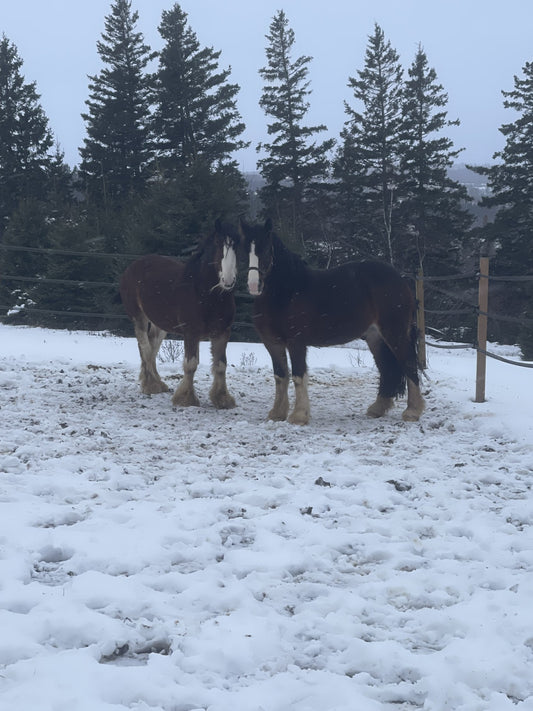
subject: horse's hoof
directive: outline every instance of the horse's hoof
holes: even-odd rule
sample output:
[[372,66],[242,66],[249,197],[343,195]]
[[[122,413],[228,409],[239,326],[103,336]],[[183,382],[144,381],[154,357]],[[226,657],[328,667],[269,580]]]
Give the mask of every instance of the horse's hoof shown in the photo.
[[272,421],[278,421],[278,422],[287,420],[287,414],[282,413],[271,410],[268,415],[268,419]]
[[368,417],[376,419],[381,417],[385,414],[381,409],[375,408],[372,406],[367,409],[366,414]]
[[421,414],[417,411],[412,409],[407,408],[402,414],[402,420],[408,422],[415,422],[419,421],[420,415]]
[[308,413],[297,413],[294,412],[289,416],[288,420],[290,424],[301,425],[308,425],[310,417]]
[[381,417],[386,414],[388,410],[392,407],[394,403],[392,398],[387,398],[378,396],[377,400],[368,408],[366,413],[368,417],[375,418]]
[[198,407],[200,405],[200,401],[194,393],[190,393],[182,394],[175,393],[172,399],[172,405],[175,407],[185,407],[194,406]]
[[211,398],[213,404],[215,408],[220,409],[233,409],[236,405],[235,399],[228,393],[227,395]]

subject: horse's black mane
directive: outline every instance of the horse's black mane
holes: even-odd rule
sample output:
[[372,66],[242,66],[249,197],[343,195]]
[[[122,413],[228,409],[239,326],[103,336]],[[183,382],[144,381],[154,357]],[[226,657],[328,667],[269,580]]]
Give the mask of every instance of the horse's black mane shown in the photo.
[[273,268],[270,274],[270,281],[275,290],[278,295],[287,297],[302,288],[306,283],[308,278],[309,268],[303,258],[288,248],[276,233],[272,232],[273,260]]
[[203,261],[209,262],[212,261],[214,249],[214,242],[213,238],[216,230],[214,230],[201,238],[195,250],[186,262],[186,273],[190,273]]

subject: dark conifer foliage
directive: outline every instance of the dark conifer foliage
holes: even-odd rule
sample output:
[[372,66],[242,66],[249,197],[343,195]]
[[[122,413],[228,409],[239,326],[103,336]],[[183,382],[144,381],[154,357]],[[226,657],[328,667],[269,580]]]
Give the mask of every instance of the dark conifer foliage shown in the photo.
[[462,248],[465,235],[472,225],[473,219],[466,207],[469,197],[465,187],[449,178],[448,172],[460,154],[462,149],[454,149],[452,140],[445,135],[445,129],[459,122],[448,120],[446,109],[448,97],[437,78],[436,71],[429,66],[425,52],[419,47],[404,85],[402,108],[402,122],[399,134],[401,141],[399,168],[398,213],[399,217],[398,242],[401,268],[412,272],[423,266],[429,274],[452,274],[459,271],[463,255]]
[[400,131],[402,120],[403,71],[397,53],[386,38],[382,29],[376,24],[374,30],[368,41],[363,69],[358,71],[356,77],[350,77],[348,85],[353,91],[355,106],[345,103],[345,110],[348,117],[341,135],[342,143],[335,160],[335,175],[338,181],[339,202],[343,215],[340,228],[350,239],[355,256],[371,256],[383,258],[393,264],[397,261],[397,200],[399,173]]
[[[493,157],[496,161],[491,167],[476,167],[475,171],[487,176],[490,195],[482,201],[484,205],[497,208],[495,220],[484,229],[483,235],[495,257],[492,261],[492,269],[496,275],[533,275],[533,251],[532,247],[533,207],[533,62],[526,62],[522,70],[524,75],[514,77],[514,88],[509,91],[503,91],[504,107],[513,110],[516,116],[515,120],[500,127],[500,131],[505,139],[504,148]],[[533,359],[533,290],[531,282],[513,282],[513,289],[503,289],[495,295],[502,311],[526,318],[529,323],[507,330],[506,339],[513,336],[518,339],[526,358]]]
[[249,145],[240,137],[245,129],[235,101],[240,87],[229,81],[231,70],[219,68],[220,51],[201,46],[196,34],[188,24],[188,17],[177,2],[170,10],[163,12],[159,30],[164,43],[159,55],[158,69],[152,79],[154,90],[154,109],[152,125],[155,142],[154,178],[151,182],[144,214],[136,224],[144,227],[135,231],[139,250],[187,256],[195,246],[200,236],[211,230],[215,219],[220,216],[235,219],[245,208],[245,184],[234,156],[235,152]]
[[161,167],[175,169],[193,165],[201,160],[212,169],[224,164],[234,164],[235,159],[232,154],[248,145],[241,137],[245,128],[235,103],[240,86],[229,82],[231,69],[220,70],[219,63],[221,52],[209,47],[201,47],[196,34],[188,25],[188,17],[177,2],[170,11],[163,11],[159,31],[165,43],[159,55],[159,68],[154,81],[155,91],[154,132],[157,137],[157,158]]
[[273,121],[268,124],[268,134],[273,137],[271,142],[259,145],[258,150],[265,150],[266,156],[257,162],[266,185],[261,194],[265,209],[278,223],[281,232],[292,241],[295,247],[304,248],[306,240],[319,240],[322,236],[321,229],[316,233],[316,227],[324,224],[324,202],[329,191],[326,187],[330,164],[328,154],[335,143],[331,138],[319,144],[312,138],[327,129],[325,125],[305,126],[304,120],[309,108],[308,97],[311,93],[308,80],[309,64],[312,58],[304,55],[293,58],[295,35],[284,12],[280,10],[272,20],[267,38],[266,54],[267,65],[259,71],[265,82],[259,104]]
[[48,171],[51,163],[50,152],[53,145],[53,137],[48,125],[48,120],[40,104],[35,83],[25,82],[22,72],[23,62],[19,55],[16,47],[3,34],[0,44],[0,237],[7,227],[9,219],[18,206],[21,200],[44,200],[47,190]]
[[[34,303],[37,277],[44,275],[46,266],[42,256],[29,250],[47,246],[50,226],[53,215],[49,200],[51,189],[51,177],[55,164],[50,153],[53,143],[53,137],[48,125],[48,120],[40,104],[35,83],[25,82],[22,72],[23,63],[15,46],[4,35],[0,43],[0,275],[0,305],[9,308],[22,308],[21,315],[27,305]],[[18,320],[27,320],[22,314]]]
[[90,77],[90,97],[87,102],[88,112],[83,115],[87,129],[87,137],[80,152],[82,158],[80,174],[90,199],[111,208],[115,201],[125,199],[143,190],[149,175],[149,167],[153,154],[149,128],[151,93],[146,68],[154,56],[135,27],[138,20],[138,13],[132,11],[130,0],[115,0],[105,21],[105,30],[96,48],[104,66],[98,75]]

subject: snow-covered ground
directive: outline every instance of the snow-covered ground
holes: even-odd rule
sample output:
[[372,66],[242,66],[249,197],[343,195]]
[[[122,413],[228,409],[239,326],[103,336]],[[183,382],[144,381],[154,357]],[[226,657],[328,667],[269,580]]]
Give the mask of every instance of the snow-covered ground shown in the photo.
[[[204,343],[197,379],[200,408],[172,409],[170,394],[142,396],[137,381],[139,362],[135,340],[0,325],[0,711],[374,711],[378,710],[493,711],[533,709],[533,426],[532,409],[533,371],[490,360],[487,367],[487,403],[474,404],[475,353],[431,349],[424,389],[428,408],[419,423],[403,423],[400,403],[382,420],[367,419],[364,412],[375,396],[378,375],[363,345],[310,351],[311,424],[304,428],[265,420],[275,392],[268,357],[262,345],[229,344],[228,386],[238,403],[233,411],[216,411],[209,402],[209,347]],[[173,388],[181,364],[168,362],[159,369]]]

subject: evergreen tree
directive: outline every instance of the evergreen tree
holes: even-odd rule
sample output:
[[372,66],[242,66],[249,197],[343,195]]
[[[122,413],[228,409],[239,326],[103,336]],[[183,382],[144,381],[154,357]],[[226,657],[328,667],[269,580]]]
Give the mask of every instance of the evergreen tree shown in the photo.
[[199,237],[211,229],[216,218],[223,215],[233,219],[244,210],[245,184],[232,153],[249,145],[240,138],[245,128],[236,105],[239,86],[229,82],[230,70],[219,70],[220,53],[209,47],[202,48],[194,31],[189,27],[186,13],[176,3],[171,10],[163,12],[159,31],[165,43],[160,53],[158,70],[153,79],[155,104],[153,122],[153,132],[156,138],[155,179],[150,186],[147,206],[137,223],[142,229],[134,229],[139,251],[153,251],[186,256],[196,244]]
[[48,126],[48,120],[40,104],[35,83],[26,83],[21,72],[23,63],[15,46],[3,34],[0,44],[0,238],[6,229],[9,219],[21,201],[30,199],[43,200],[47,190],[48,172],[51,160],[49,152],[53,144],[53,138]]
[[[488,224],[484,231],[486,240],[492,243],[496,255],[490,270],[496,275],[533,275],[533,252],[531,248],[533,223],[533,111],[533,62],[526,62],[523,68],[523,76],[514,76],[514,89],[502,92],[504,99],[504,107],[515,111],[518,117],[512,122],[501,126],[500,131],[505,139],[504,148],[493,156],[498,162],[489,167],[475,167],[476,172],[487,175],[488,180],[489,196],[482,201],[484,205],[497,208],[494,224]],[[529,281],[513,283],[513,289],[506,289],[497,296],[501,310],[524,319],[523,327],[507,327],[502,337],[508,341],[518,339],[526,358],[533,359],[533,289]]]
[[105,21],[105,30],[96,48],[104,66],[98,75],[90,77],[90,98],[86,103],[89,111],[82,115],[86,123],[87,135],[80,153],[82,158],[80,174],[90,197],[107,208],[123,204],[125,200],[142,191],[149,175],[148,168],[153,154],[149,127],[151,96],[149,79],[145,69],[153,56],[140,33],[135,30],[138,19],[138,12],[132,12],[130,0],[115,0]]
[[464,206],[469,199],[465,186],[448,178],[448,171],[462,150],[454,150],[452,140],[443,134],[446,128],[460,122],[447,120],[446,106],[448,98],[442,86],[438,83],[435,70],[429,67],[426,53],[419,47],[405,83],[404,87],[399,190],[401,201],[399,208],[401,235],[397,236],[401,255],[400,267],[414,273],[422,264],[428,274],[453,273],[458,269],[462,255],[461,250],[467,230],[471,227],[473,219]]
[[357,72],[357,76],[349,78],[349,85],[358,103],[355,109],[345,102],[345,110],[348,117],[341,135],[342,143],[336,157],[335,166],[339,203],[344,215],[343,223],[340,227],[344,233],[354,238],[354,252],[361,256],[371,256],[383,258],[394,264],[399,256],[396,244],[396,215],[398,200],[400,137],[403,82],[403,73],[397,53],[385,38],[383,30],[376,23],[374,33],[370,36],[366,51],[364,68]]
[[155,99],[154,126],[157,139],[157,155],[161,165],[174,168],[190,166],[201,160],[211,168],[235,163],[232,154],[248,145],[240,137],[245,128],[236,106],[236,97],[239,91],[239,85],[229,83],[231,69],[219,70],[220,52],[208,47],[201,47],[196,34],[188,25],[187,15],[176,2],[171,10],[163,12],[159,30],[165,44],[159,55],[159,68],[155,78]]
[[16,48],[4,35],[0,43],[0,272],[0,304],[8,309],[16,306],[24,308],[32,302],[35,289],[35,279],[44,272],[44,261],[41,255],[27,249],[47,247],[48,218],[46,204],[52,159],[49,152],[53,144],[53,138],[48,126],[48,120],[40,104],[35,83],[26,83],[21,71],[23,63]]
[[307,98],[310,94],[308,75],[308,66],[312,58],[307,55],[292,59],[295,35],[284,12],[280,10],[274,17],[270,25],[266,49],[267,66],[259,70],[260,76],[266,81],[259,104],[273,120],[268,126],[268,134],[274,138],[271,142],[258,146],[258,150],[262,149],[268,154],[257,162],[266,184],[261,193],[265,211],[277,220],[281,231],[295,243],[305,244],[306,239],[321,239],[322,233],[316,231],[316,225],[321,225],[324,211],[322,202],[327,194],[326,183],[329,172],[328,153],[335,143],[332,139],[319,143],[311,140],[315,135],[326,130],[326,125],[306,126],[302,124],[310,106]]

